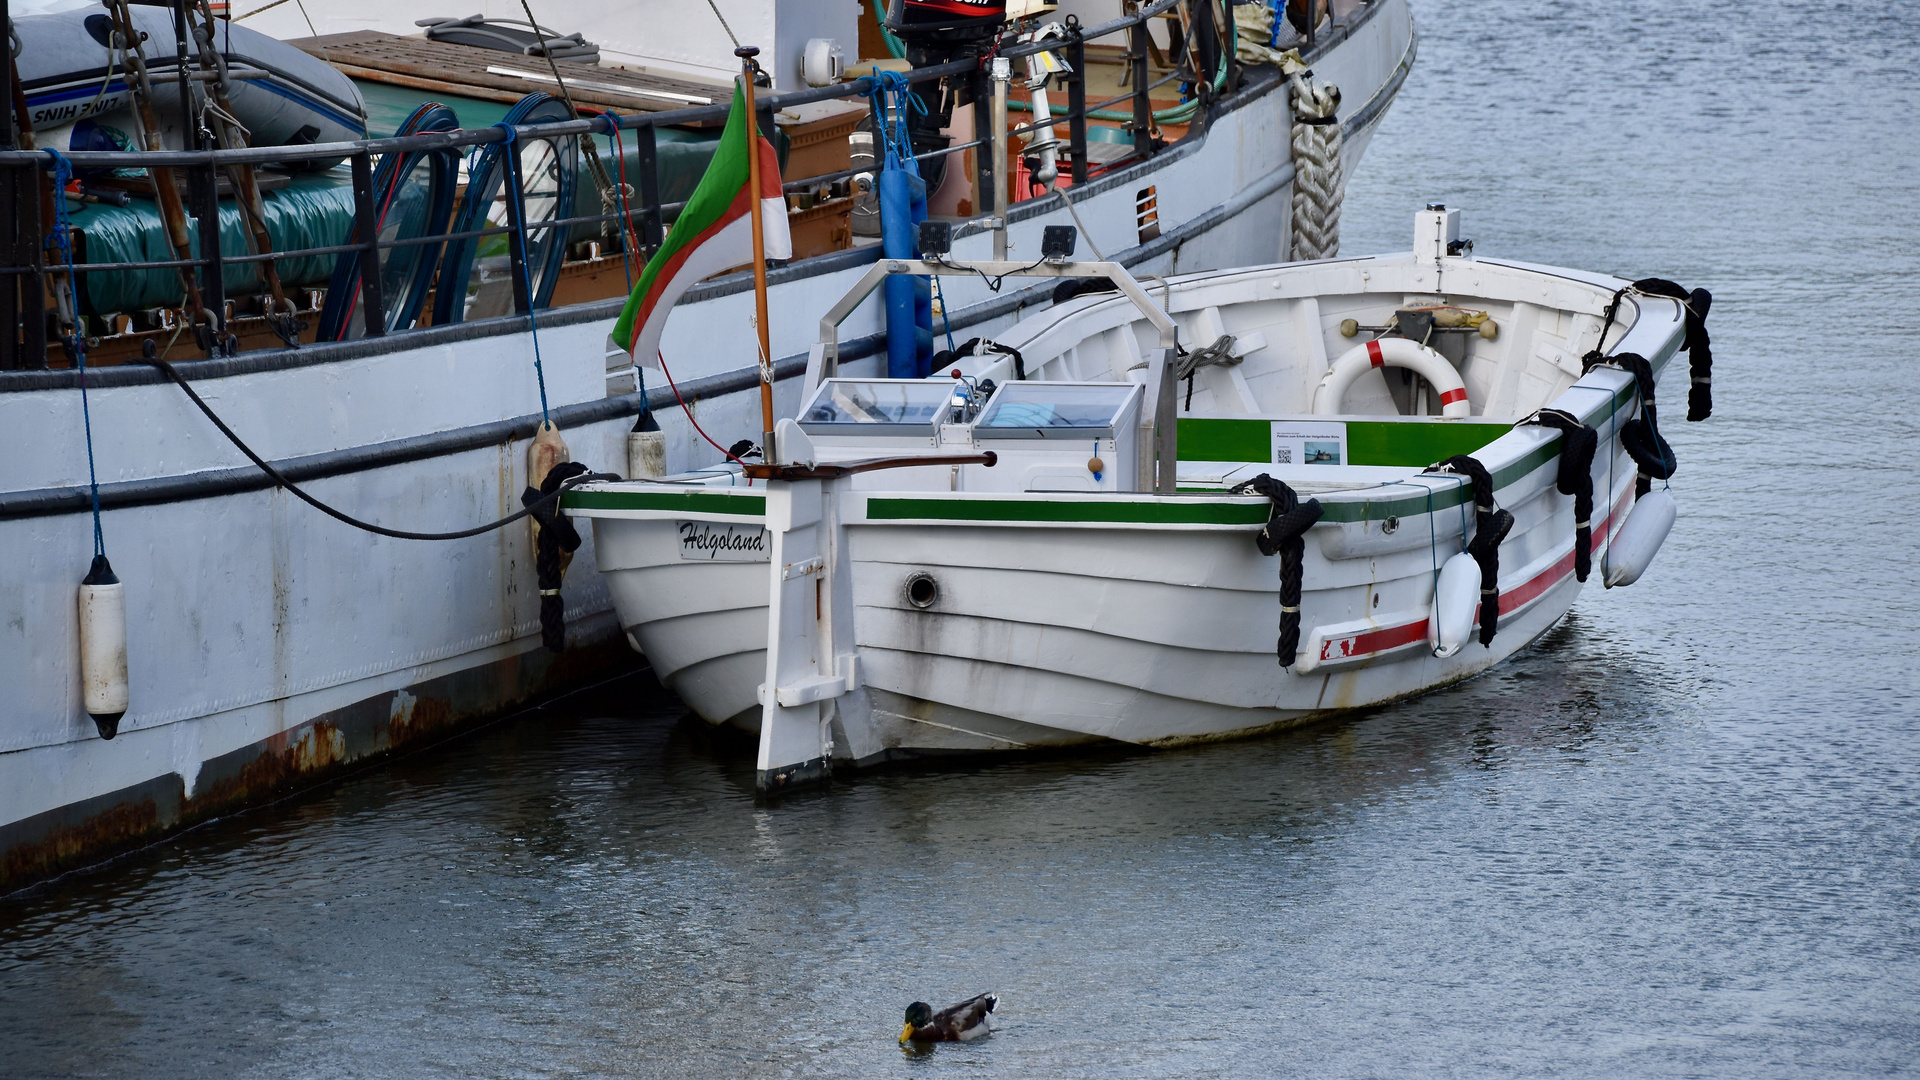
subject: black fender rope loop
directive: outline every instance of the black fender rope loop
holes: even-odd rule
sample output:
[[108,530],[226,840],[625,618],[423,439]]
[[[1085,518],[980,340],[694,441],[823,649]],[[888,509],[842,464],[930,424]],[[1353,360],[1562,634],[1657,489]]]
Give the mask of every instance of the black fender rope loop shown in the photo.
[[1619,431],[1620,443],[1630,456],[1640,472],[1636,482],[1636,498],[1646,494],[1653,479],[1666,480],[1677,470],[1677,460],[1670,446],[1658,430],[1655,383],[1649,360],[1637,354],[1622,353],[1605,358],[1602,362],[1616,366],[1634,376],[1641,403],[1639,415],[1621,425]]
[[1493,480],[1490,472],[1473,456],[1460,454],[1429,468],[1425,472],[1450,472],[1468,477],[1475,506],[1475,529],[1473,539],[1465,544],[1466,553],[1479,565],[1481,573],[1481,598],[1479,607],[1480,643],[1488,647],[1496,636],[1499,612],[1499,546],[1514,526],[1513,514],[1495,505]]
[[1562,410],[1544,409],[1525,422],[1556,429],[1562,440],[1556,486],[1560,494],[1573,496],[1576,527],[1575,568],[1577,580],[1584,583],[1591,571],[1591,517],[1593,505],[1592,463],[1598,449],[1598,432]]
[[[171,363],[156,357],[141,357],[138,361],[155,367],[181,388],[189,398],[223,435],[279,486],[316,509],[344,523],[367,532],[396,539],[446,541],[468,538],[501,528],[534,513],[530,507],[490,522],[463,530],[433,533],[392,529],[355,518],[317,499],[292,481],[248,446],[206,403]],[[542,494],[538,502],[552,511],[567,488],[593,480],[619,480],[616,474],[583,472],[559,483],[554,491]]]
[[1280,667],[1292,667],[1299,649],[1304,535],[1324,514],[1323,506],[1316,498],[1302,502],[1288,485],[1263,473],[1230,489],[1232,494],[1254,493],[1268,498],[1271,504],[1269,520],[1255,539],[1262,556],[1281,555],[1279,596],[1281,608],[1276,654]]
[[1679,300],[1685,311],[1685,337],[1682,347],[1690,356],[1690,385],[1687,421],[1696,422],[1710,418],[1712,410],[1711,381],[1712,358],[1710,338],[1705,323],[1712,304],[1712,294],[1704,288],[1689,290],[1669,279],[1649,278],[1634,282],[1633,288],[1642,293]]
[[555,496],[564,491],[568,482],[589,473],[586,466],[568,460],[553,466],[538,489],[528,486],[520,499],[526,510],[540,526],[535,545],[535,566],[540,596],[540,612],[543,644],[550,652],[559,653],[565,650],[564,600],[561,591],[567,558],[581,545],[582,539],[571,520],[560,513]]

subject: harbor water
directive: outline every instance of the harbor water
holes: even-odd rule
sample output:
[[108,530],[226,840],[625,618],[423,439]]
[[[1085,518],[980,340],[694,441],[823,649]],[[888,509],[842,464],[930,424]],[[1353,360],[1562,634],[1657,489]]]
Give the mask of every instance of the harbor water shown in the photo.
[[[0,901],[0,1074],[8,1077],[1551,1076],[1829,1077],[1920,1073],[1920,690],[1915,622],[1920,440],[1912,366],[1919,351],[1920,9],[1913,5],[1418,0],[1420,60],[1347,191],[1343,251],[1401,250],[1420,203],[1459,205],[1480,254],[1680,281],[1714,291],[1715,417],[1685,424],[1683,364],[1661,388],[1663,426],[1678,456],[1679,525],[1645,580],[1611,593],[1591,582],[1568,620],[1512,662],[1471,683],[1345,721],[1241,743],[882,771],[773,806],[755,806],[749,749],[709,731],[640,675]],[[893,1043],[908,1001],[952,1002],[989,989],[1003,998],[992,1039],[908,1056]]]

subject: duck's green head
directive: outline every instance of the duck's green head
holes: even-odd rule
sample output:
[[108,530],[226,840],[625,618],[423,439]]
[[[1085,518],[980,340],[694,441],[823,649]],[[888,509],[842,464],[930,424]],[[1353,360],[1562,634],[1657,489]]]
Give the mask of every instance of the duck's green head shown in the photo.
[[907,1007],[904,1015],[905,1025],[899,1039],[903,1044],[913,1037],[916,1030],[932,1023],[933,1011],[929,1003],[917,1001]]

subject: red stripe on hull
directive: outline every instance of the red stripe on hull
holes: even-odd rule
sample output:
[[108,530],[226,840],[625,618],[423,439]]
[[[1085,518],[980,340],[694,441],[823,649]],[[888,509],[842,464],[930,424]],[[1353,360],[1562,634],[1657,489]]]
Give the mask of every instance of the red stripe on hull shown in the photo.
[[[1348,637],[1331,638],[1322,643],[1320,660],[1324,662],[1364,657],[1403,647],[1428,638],[1429,619],[1369,631]],[[1502,591],[1500,598],[1500,612],[1504,617],[1549,591],[1573,572],[1575,559],[1573,550],[1521,585]],[[1596,551],[1605,542],[1612,522],[1618,517],[1621,507],[1629,503],[1633,497],[1630,490],[1593,532],[1591,547]],[[1472,624],[1478,625],[1478,604]]]

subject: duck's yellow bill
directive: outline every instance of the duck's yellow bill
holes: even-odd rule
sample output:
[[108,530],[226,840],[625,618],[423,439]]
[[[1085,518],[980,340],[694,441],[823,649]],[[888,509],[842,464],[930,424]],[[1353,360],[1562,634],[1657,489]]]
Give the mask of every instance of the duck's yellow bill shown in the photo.
[[902,1043],[909,1041],[915,1029],[913,1024],[909,1023],[904,1025],[898,1041]]

